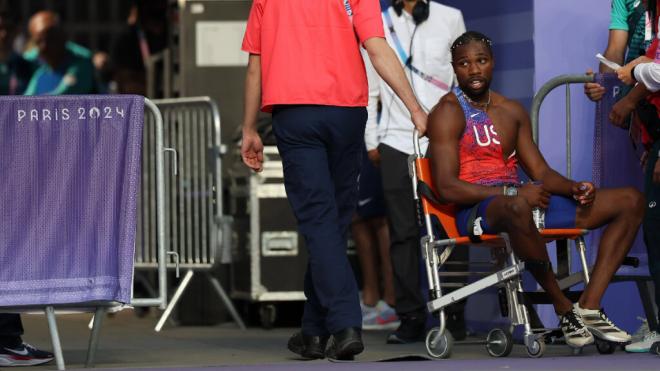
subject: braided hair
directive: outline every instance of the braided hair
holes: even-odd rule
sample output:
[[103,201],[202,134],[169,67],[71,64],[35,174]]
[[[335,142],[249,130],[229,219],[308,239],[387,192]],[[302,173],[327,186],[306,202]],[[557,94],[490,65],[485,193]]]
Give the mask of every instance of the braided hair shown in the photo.
[[492,42],[490,38],[483,34],[479,32],[475,31],[467,31],[457,38],[453,43],[450,49],[452,54],[452,60],[455,51],[458,47],[466,45],[474,41],[481,42],[485,45],[487,49],[492,57]]

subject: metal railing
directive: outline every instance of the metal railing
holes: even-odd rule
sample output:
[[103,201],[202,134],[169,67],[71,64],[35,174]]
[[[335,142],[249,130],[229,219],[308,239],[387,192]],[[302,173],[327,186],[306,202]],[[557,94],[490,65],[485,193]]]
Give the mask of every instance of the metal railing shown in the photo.
[[[154,298],[133,298],[131,302],[132,306],[157,306],[161,309],[165,309],[167,305],[167,279],[166,264],[167,258],[165,225],[166,215],[164,191],[164,155],[165,149],[163,141],[163,121],[161,113],[156,105],[150,100],[145,97],[145,117],[142,153],[143,160],[142,169],[143,175],[146,168],[154,175],[155,179],[142,179],[140,200],[144,200],[143,194],[150,195],[149,202],[152,203],[154,229],[153,233],[154,241],[147,246],[154,259],[154,265],[158,273],[158,295]],[[136,253],[139,246],[145,246],[138,243],[137,239],[141,237],[138,231],[136,235]],[[152,160],[144,164],[144,158]],[[142,201],[138,206],[139,210],[143,205]],[[151,132],[153,135],[144,135]],[[139,266],[134,264],[135,269]],[[145,118],[150,117],[151,121]],[[140,209],[137,214],[140,215]]]
[[[244,324],[219,281],[209,271],[220,261],[221,253],[229,251],[231,235],[231,218],[223,214],[222,183],[222,155],[224,149],[221,143],[221,127],[220,114],[216,104],[208,97],[183,98],[154,100],[155,104],[162,113],[163,121],[163,140],[174,154],[171,163],[165,170],[166,178],[163,189],[167,217],[164,229],[171,257],[167,262],[167,268],[183,268],[187,271],[156,326],[156,331],[160,331],[192,279],[195,272],[203,272],[239,326],[244,329]],[[151,166],[144,166],[152,161],[150,157],[143,157],[143,194],[138,225],[138,234],[144,243],[136,248],[135,264],[137,268],[150,269],[156,266],[155,256],[150,241],[154,236],[152,197],[146,184],[152,181]],[[144,145],[152,145],[148,139]]]
[[561,85],[565,85],[566,111],[566,167],[566,177],[571,178],[571,142],[571,99],[570,84],[594,82],[596,76],[584,74],[582,75],[560,75],[550,80],[542,86],[536,94],[533,99],[531,110],[531,119],[533,138],[535,143],[539,146],[539,118],[541,105],[546,96],[553,90]]

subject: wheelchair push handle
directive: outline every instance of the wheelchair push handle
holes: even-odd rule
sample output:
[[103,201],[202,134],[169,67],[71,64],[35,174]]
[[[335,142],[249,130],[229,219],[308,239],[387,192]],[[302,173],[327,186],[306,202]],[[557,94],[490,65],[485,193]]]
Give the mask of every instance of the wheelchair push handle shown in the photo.
[[413,143],[414,153],[415,157],[419,158],[422,157],[420,142],[420,140],[419,131],[415,128],[413,132]]

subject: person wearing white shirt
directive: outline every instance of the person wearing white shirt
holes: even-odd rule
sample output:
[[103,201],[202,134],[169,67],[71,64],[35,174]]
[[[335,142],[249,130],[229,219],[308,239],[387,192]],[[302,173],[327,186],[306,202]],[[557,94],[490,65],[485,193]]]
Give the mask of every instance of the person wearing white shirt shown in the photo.
[[657,92],[660,88],[660,63],[642,63],[638,65],[634,68],[634,76],[637,81],[641,83],[651,92]]
[[[396,296],[396,311],[402,323],[397,330],[388,335],[387,342],[395,344],[423,341],[425,335],[426,303],[420,288],[420,259],[419,236],[412,187],[408,172],[407,158],[413,151],[413,125],[404,105],[382,79],[378,78],[369,59],[364,57],[369,81],[369,95],[368,116],[365,138],[369,159],[381,168],[383,187],[390,228],[391,244],[390,252],[393,267]],[[455,39],[466,31],[461,12],[457,9],[426,0],[392,0],[392,6],[382,12],[386,38],[389,44],[397,53],[419,102],[427,112],[450,90],[455,81],[454,73],[451,64],[450,46]],[[380,99],[382,110],[378,121],[378,103]],[[421,150],[426,151],[427,141],[424,137]]]

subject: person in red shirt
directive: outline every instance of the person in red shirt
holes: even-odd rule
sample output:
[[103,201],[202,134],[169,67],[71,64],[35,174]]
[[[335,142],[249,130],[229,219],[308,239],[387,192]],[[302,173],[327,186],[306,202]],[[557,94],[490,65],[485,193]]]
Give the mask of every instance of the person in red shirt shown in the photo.
[[254,171],[262,171],[263,146],[256,129],[258,109],[273,113],[273,129],[283,164],[285,188],[301,233],[305,239],[309,257],[304,290],[307,299],[302,320],[302,329],[289,339],[288,349],[304,358],[322,358],[351,359],[364,348],[361,338],[361,312],[356,282],[346,255],[348,227],[357,204],[358,179],[367,117],[368,89],[366,73],[360,51],[360,44],[365,48],[377,72],[395,91],[411,114],[412,121],[418,130],[425,132],[427,115],[417,102],[398,59],[385,40],[379,0],[254,0],[241,49],[250,53],[246,79],[245,107],[242,134],[241,154],[243,162]]

